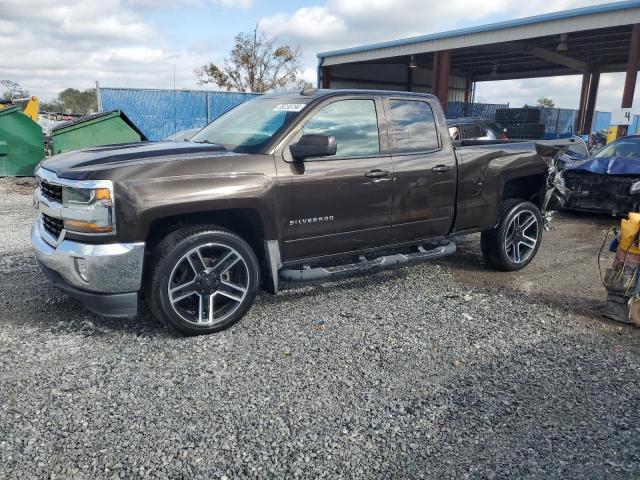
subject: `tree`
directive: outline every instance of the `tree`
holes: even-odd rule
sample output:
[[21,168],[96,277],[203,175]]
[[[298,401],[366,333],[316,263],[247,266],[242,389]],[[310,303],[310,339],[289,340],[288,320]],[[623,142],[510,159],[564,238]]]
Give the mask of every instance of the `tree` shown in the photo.
[[58,100],[63,106],[65,111],[70,110],[74,113],[78,113],[82,114],[87,113],[91,110],[97,110],[97,98],[95,88],[87,89],[83,91],[71,88],[67,88],[58,95]]
[[541,108],[553,108],[555,107],[555,103],[552,98],[548,97],[544,96],[546,97],[541,97],[537,99],[537,106]]
[[40,102],[40,111],[44,112],[53,113],[61,113],[65,111],[64,106],[58,99],[54,99],[50,101],[44,101]]
[[230,58],[225,59],[222,66],[211,63],[193,71],[199,77],[199,84],[214,84],[229,91],[234,90],[241,92],[257,92],[261,93],[291,86],[300,86],[304,82],[300,79],[301,71],[300,61],[302,53],[299,47],[293,48],[287,45],[276,45],[278,37],[272,37],[260,30],[258,21],[252,33],[240,33],[235,38],[235,43],[230,53]]
[[58,94],[57,98],[47,102],[41,102],[41,110],[46,112],[57,113],[62,113],[68,111],[71,113],[82,114],[90,113],[97,110],[97,99],[96,92],[94,88],[82,91],[71,88],[67,88]]
[[29,91],[23,88],[16,82],[9,80],[0,80],[0,87],[3,87],[0,91],[0,99],[12,100],[20,98],[25,98],[30,97]]
[[71,88],[68,88],[58,94],[57,98],[49,101],[43,101],[40,105],[40,110],[45,112],[56,113],[63,113],[67,111],[71,113],[82,114],[90,113],[97,110],[97,98],[95,89],[87,89],[83,91]]

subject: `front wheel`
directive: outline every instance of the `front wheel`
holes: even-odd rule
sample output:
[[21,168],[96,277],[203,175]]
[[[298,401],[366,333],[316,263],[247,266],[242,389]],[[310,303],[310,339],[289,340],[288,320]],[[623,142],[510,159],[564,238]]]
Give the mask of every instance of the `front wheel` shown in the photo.
[[189,334],[200,334],[216,332],[229,327],[243,317],[253,304],[259,283],[259,266],[256,256],[248,243],[234,233],[219,227],[193,227],[174,232],[162,241],[156,250],[150,286],[146,296],[149,306],[157,318],[181,332]]
[[540,247],[542,236],[542,216],[537,206],[530,202],[517,199],[510,199],[503,203],[498,224],[494,229],[481,233],[481,247],[483,256],[488,264],[500,270],[513,271],[522,269],[532,261]]

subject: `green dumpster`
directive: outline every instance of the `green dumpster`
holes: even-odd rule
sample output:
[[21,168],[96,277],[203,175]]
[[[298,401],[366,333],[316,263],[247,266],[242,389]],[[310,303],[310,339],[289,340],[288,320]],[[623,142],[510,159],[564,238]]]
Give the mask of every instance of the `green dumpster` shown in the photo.
[[21,106],[17,105],[11,107],[0,109],[0,176],[33,176],[36,166],[44,157],[43,128],[22,112]]
[[146,141],[147,137],[139,130],[123,112],[117,110],[109,112],[104,112],[86,116],[54,127],[51,131],[52,143],[52,155],[73,150],[103,145],[129,143]]

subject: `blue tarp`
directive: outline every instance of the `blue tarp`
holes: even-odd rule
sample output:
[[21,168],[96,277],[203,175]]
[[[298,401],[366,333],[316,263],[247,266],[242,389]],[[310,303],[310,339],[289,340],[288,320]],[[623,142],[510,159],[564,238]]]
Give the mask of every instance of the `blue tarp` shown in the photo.
[[253,93],[220,92],[218,91],[137,89],[115,88],[108,88],[100,87],[101,106],[103,111],[116,110],[122,110],[143,133],[151,140],[160,140],[187,129],[203,127],[230,109],[258,95]]

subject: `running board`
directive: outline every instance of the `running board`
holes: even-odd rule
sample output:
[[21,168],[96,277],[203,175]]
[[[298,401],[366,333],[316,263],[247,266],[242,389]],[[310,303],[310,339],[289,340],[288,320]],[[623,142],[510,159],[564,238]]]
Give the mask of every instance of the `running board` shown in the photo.
[[308,281],[321,280],[348,274],[364,272],[415,262],[434,259],[452,255],[456,250],[456,246],[453,241],[430,250],[426,250],[423,246],[418,246],[416,252],[405,254],[395,254],[376,258],[372,260],[367,260],[362,255],[359,262],[349,264],[330,267],[307,267],[300,269],[293,269],[285,268],[280,270],[279,275],[280,279],[287,282],[304,282]]

